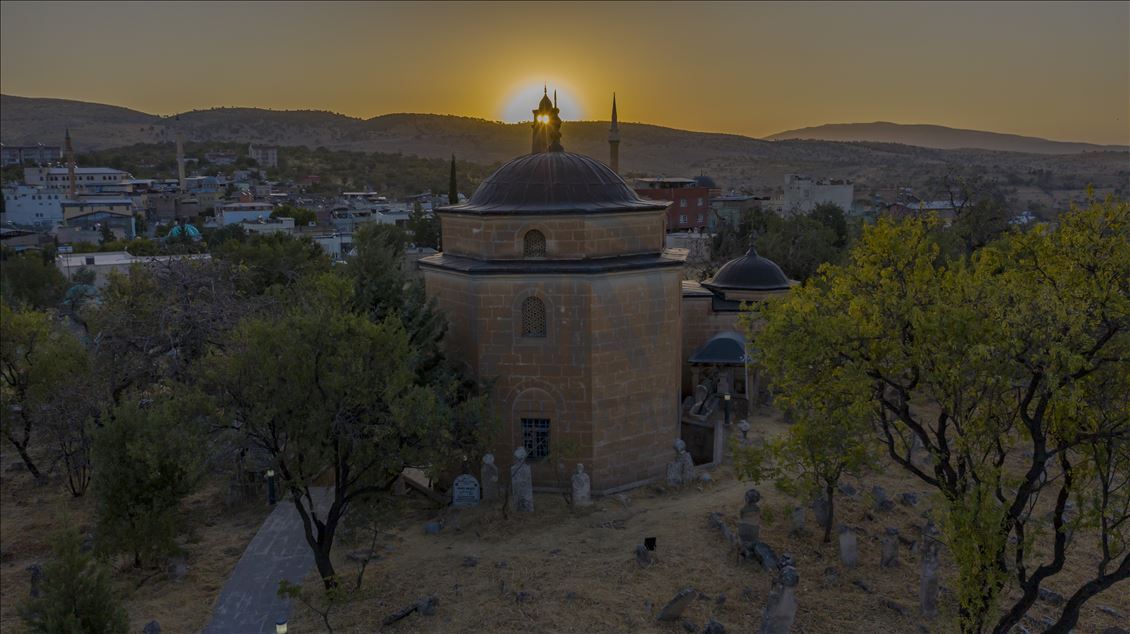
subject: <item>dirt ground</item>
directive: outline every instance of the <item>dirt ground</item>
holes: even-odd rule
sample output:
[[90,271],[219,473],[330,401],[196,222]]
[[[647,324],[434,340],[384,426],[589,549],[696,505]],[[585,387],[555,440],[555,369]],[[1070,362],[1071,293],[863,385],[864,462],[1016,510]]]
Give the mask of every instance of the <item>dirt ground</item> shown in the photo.
[[[376,550],[381,556],[369,565],[361,592],[330,615],[336,632],[682,632],[681,623],[658,624],[655,615],[681,588],[692,587],[701,594],[683,615],[700,631],[711,616],[731,632],[757,632],[772,578],[754,562],[739,562],[733,549],[708,522],[710,512],[721,512],[734,529],[748,484],[737,480],[728,465],[710,472],[715,482],[670,493],[651,487],[629,492],[628,499],[604,498],[580,513],[569,509],[559,494],[537,494],[534,514],[505,518],[497,507],[441,513],[422,510],[402,514],[402,520],[381,535]],[[880,535],[893,525],[905,540],[917,539],[930,503],[925,487],[892,468],[859,481],[848,480],[860,493],[837,499],[836,519],[857,529],[861,565],[847,572],[839,562],[836,544],[822,544],[810,511],[807,536],[791,537],[788,515],[796,502],[768,485],[757,487],[762,494],[761,540],[795,558],[800,578],[795,633],[953,632],[954,597],[945,586],[953,565],[943,552],[942,616],[931,620],[922,616],[918,607],[919,565],[904,545],[898,569],[880,569]],[[1108,605],[1130,615],[1129,587],[1115,587],[1089,602],[1077,633],[1095,633],[1120,623],[1097,608]],[[899,505],[890,513],[872,513],[865,492],[878,483],[893,500],[902,492],[917,491],[922,501],[915,508]],[[427,594],[436,596],[439,602],[433,617],[415,614],[382,629],[384,618]],[[290,621],[290,632],[324,631],[320,617],[298,605]],[[633,551],[647,537],[657,537],[656,564],[641,569]],[[777,414],[765,412],[751,420],[756,431],[773,435],[785,429]],[[350,545],[338,549],[338,574],[355,577],[358,565],[346,558]],[[1028,630],[1043,631],[1036,623],[1053,610],[1039,602],[1029,613]],[[443,516],[446,528],[438,535],[425,535],[423,522]],[[305,586],[315,596],[321,583],[311,577]],[[1069,589],[1059,580],[1047,585],[1065,595]],[[838,580],[825,579],[826,568],[838,569]]]
[[[223,584],[268,511],[266,503],[232,510],[223,506],[219,480],[206,482],[200,491],[186,500],[180,517],[186,533],[182,543],[189,569],[186,577],[178,582],[170,581],[162,571],[150,570],[138,572],[123,564],[116,564],[112,570],[114,583],[130,614],[130,630],[138,632],[151,620],[157,619],[165,633],[187,633],[200,631],[210,618],[212,606]],[[94,501],[90,495],[73,499],[64,481],[57,477],[45,485],[38,487],[20,466],[16,452],[6,449],[0,453],[0,632],[7,634],[24,630],[17,610],[28,597],[30,576],[25,568],[33,563],[45,563],[50,556],[49,539],[61,526],[72,525],[86,533],[93,525]]]

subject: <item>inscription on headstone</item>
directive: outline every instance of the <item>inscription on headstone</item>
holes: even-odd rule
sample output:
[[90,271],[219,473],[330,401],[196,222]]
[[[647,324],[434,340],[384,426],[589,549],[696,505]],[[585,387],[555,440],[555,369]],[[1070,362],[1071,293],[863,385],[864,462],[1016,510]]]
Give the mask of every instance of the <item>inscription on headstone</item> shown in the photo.
[[478,506],[480,499],[480,486],[478,480],[469,474],[463,474],[455,478],[452,488],[452,507],[459,508],[466,508]]

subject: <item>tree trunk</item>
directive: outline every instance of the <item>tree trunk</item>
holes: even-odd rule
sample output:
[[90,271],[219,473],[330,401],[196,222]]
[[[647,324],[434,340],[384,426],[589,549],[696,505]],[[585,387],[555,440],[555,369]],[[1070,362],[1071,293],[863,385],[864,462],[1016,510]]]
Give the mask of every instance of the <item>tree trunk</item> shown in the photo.
[[828,507],[827,520],[824,527],[823,543],[831,543],[831,534],[834,521],[834,492],[835,488],[833,484],[827,484],[825,492],[828,503]]
[[336,574],[331,560],[329,547],[324,548],[320,547],[313,549],[315,563],[326,590],[331,590],[337,586]]
[[16,441],[9,432],[6,435],[11,443],[16,449],[25,466],[37,483],[44,483],[43,476],[34,463],[26,450],[27,442],[21,444]]

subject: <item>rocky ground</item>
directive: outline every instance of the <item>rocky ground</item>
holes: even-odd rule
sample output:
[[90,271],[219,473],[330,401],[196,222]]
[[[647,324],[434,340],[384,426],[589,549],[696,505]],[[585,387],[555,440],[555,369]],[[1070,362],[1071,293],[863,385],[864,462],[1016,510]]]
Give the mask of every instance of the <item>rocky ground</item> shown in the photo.
[[[773,576],[754,561],[743,561],[709,519],[716,512],[733,531],[749,484],[736,479],[728,466],[711,472],[712,481],[675,492],[652,487],[600,500],[584,511],[571,510],[560,495],[537,494],[535,514],[505,517],[497,507],[456,512],[406,511],[380,535],[360,593],[330,614],[335,631],[442,632],[555,632],[702,631],[711,618],[730,632],[757,632]],[[790,516],[796,502],[768,485],[760,486],[760,538],[779,554],[790,553],[799,573],[798,610],[793,631],[807,633],[954,632],[955,601],[945,579],[953,572],[952,561],[942,549],[941,616],[930,620],[920,613],[918,596],[920,565],[909,545],[920,535],[931,500],[924,487],[891,468],[850,484],[857,492],[838,500],[836,521],[848,524],[856,533],[860,564],[849,570],[840,562],[837,542],[822,544],[811,512],[807,513],[808,533],[792,536]],[[1091,601],[1078,632],[1097,632],[1119,624],[1119,616],[1099,610],[1101,605],[1127,618],[1127,588],[1115,588]],[[682,588],[694,588],[695,598],[675,623],[659,624],[655,617]],[[881,539],[888,527],[897,527],[902,538],[897,568],[880,568]],[[764,411],[751,419],[755,434],[776,434],[786,428],[776,413]],[[321,618],[299,605],[290,622],[295,631],[322,631]],[[338,574],[355,577],[360,545],[339,549]],[[1042,632],[1040,621],[1055,611],[1047,602],[1039,602],[1029,614],[1028,631]],[[636,547],[649,537],[657,539],[650,566],[637,563]],[[877,511],[868,492],[878,484],[895,504],[887,511]],[[424,607],[387,627],[381,625],[386,618],[427,597]],[[440,519],[445,523],[440,534],[425,534],[424,523]],[[899,502],[903,493],[918,494],[914,506]],[[320,583],[311,577],[306,587],[315,597]],[[1063,579],[1050,584],[1051,589],[1068,592]],[[1071,569],[1063,577],[1077,578]]]

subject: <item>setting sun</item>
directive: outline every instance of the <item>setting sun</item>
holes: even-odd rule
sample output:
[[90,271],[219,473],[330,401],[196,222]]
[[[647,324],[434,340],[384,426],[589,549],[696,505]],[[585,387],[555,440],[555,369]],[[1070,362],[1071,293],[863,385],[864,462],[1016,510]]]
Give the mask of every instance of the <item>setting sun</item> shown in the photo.
[[541,98],[547,90],[552,99],[556,90],[557,105],[560,109],[560,117],[564,120],[580,120],[583,114],[578,97],[580,93],[568,83],[556,80],[524,82],[512,88],[501,107],[500,119],[509,123],[532,121],[532,112],[537,106]]

